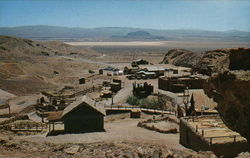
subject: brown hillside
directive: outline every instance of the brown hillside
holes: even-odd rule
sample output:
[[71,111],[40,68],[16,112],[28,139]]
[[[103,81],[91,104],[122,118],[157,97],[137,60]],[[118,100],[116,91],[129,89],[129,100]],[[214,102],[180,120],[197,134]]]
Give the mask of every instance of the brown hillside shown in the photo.
[[192,67],[198,63],[202,56],[202,54],[200,53],[195,53],[187,50],[181,49],[173,49],[171,50],[170,50],[166,53],[162,62],[160,63],[168,64],[172,64],[178,66]]
[[59,86],[63,86],[65,84],[70,84],[74,81],[67,79],[73,76],[81,76],[81,72],[89,69],[96,66],[80,61],[74,60],[70,60],[63,57],[78,58],[87,58],[87,59],[99,56],[99,54],[93,50],[84,48],[80,48],[68,45],[61,42],[55,41],[43,42],[5,36],[0,36],[0,89],[2,89],[17,95],[27,94],[40,92],[42,90],[50,88],[55,88]]
[[1,56],[3,56],[10,55],[20,57],[20,56],[29,55],[51,56],[56,55],[68,55],[77,54],[86,56],[91,57],[100,55],[98,53],[90,49],[86,48],[80,48],[69,45],[59,41],[50,41],[46,42],[34,41],[27,39],[5,36],[0,36],[0,50]]

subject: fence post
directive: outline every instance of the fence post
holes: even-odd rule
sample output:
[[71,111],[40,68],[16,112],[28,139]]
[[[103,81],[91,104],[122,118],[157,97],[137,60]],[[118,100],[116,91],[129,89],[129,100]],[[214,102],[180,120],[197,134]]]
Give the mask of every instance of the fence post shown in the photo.
[[234,144],[236,141],[236,135],[234,135]]
[[212,145],[212,137],[210,137],[210,145]]
[[198,132],[198,125],[196,125],[196,132]]
[[51,131],[50,122],[49,123],[49,133]]
[[9,112],[9,119],[11,116],[10,104],[8,108]]
[[204,138],[204,130],[202,128],[202,135]]

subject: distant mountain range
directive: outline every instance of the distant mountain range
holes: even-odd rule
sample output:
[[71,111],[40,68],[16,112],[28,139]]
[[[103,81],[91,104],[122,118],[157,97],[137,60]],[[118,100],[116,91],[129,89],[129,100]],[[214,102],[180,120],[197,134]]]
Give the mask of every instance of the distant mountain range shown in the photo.
[[121,39],[128,40],[167,40],[167,38],[163,36],[159,36],[153,35],[148,32],[144,31],[138,31],[134,32],[129,32],[127,35],[123,36],[114,36],[114,35],[110,38],[114,39],[123,40]]
[[214,40],[227,41],[250,42],[250,32],[240,31],[235,30],[229,31],[217,31],[195,30],[166,30],[146,29],[138,28],[116,27],[111,27],[89,28],[75,28],[52,26],[21,26],[19,27],[0,27],[0,35],[14,36],[16,37],[27,38],[37,40],[51,40],[74,41],[128,41],[139,40],[143,41],[154,40],[179,40],[183,41],[188,40]]

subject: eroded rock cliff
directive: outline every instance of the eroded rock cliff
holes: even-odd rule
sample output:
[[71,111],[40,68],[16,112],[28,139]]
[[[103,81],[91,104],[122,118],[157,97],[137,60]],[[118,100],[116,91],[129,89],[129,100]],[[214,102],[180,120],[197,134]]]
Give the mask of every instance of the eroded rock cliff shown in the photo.
[[163,63],[167,63],[176,65],[192,67],[194,71],[211,76],[204,88],[207,95],[214,98],[214,99],[218,104],[218,110],[222,117],[226,125],[233,130],[238,132],[245,137],[250,141],[250,48],[236,48],[232,49],[219,49],[215,50],[207,51],[203,53],[194,53],[186,50],[176,49],[171,50],[167,52],[164,58]]
[[227,59],[225,59],[229,61],[228,66],[225,66],[223,70],[218,71],[218,73],[211,76],[205,87],[205,91],[208,96],[213,97],[216,102],[218,102],[218,110],[227,126],[233,130],[238,132],[250,141],[250,49],[245,49],[241,48],[239,49],[233,49],[229,50],[229,53]]
[[223,71],[228,68],[229,62],[229,57],[228,59],[231,50],[227,49],[216,49],[218,50],[213,50],[205,52],[201,59],[197,64],[193,66],[193,70],[202,74],[210,75],[215,72]]

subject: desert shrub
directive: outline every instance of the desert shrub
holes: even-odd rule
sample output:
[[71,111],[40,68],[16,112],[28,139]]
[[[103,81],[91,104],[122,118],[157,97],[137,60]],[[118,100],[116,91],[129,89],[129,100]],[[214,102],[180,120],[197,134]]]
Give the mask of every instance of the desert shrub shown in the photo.
[[141,99],[134,96],[128,96],[127,101],[128,104],[138,106],[144,108],[159,109],[161,108],[159,107],[161,107],[159,102],[158,99],[151,99],[145,98]]
[[134,96],[128,96],[127,100],[127,104],[128,103],[131,105],[139,105],[139,98],[138,98]]

